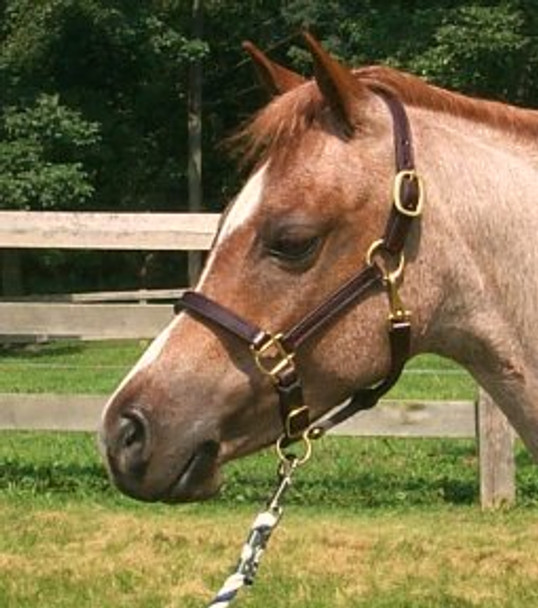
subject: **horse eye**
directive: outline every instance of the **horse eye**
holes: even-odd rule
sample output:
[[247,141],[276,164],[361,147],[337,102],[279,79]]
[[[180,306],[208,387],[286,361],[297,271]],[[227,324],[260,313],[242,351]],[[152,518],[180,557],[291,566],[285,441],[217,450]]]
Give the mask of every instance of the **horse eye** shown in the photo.
[[304,261],[316,252],[320,239],[316,236],[306,238],[297,236],[281,236],[270,243],[267,249],[270,255],[284,261],[293,262],[299,262]]

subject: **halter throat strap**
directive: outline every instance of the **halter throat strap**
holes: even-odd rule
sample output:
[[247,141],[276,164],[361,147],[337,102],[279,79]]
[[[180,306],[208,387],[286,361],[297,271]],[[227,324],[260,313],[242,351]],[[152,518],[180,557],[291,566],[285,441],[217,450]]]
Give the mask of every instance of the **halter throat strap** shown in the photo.
[[[392,206],[383,236],[372,244],[367,254],[364,266],[326,299],[287,331],[274,335],[239,316],[219,303],[196,291],[186,291],[175,305],[175,313],[185,310],[204,323],[227,331],[248,345],[259,370],[270,378],[278,395],[285,443],[293,442],[307,432],[313,436],[318,436],[358,411],[373,407],[399,378],[410,353],[411,331],[410,316],[402,304],[398,291],[405,263],[403,251],[412,223],[421,214],[423,198],[422,183],[415,170],[410,126],[404,106],[392,92],[383,88],[373,87],[374,92],[380,96],[386,104],[392,116],[396,175],[394,181]],[[305,402],[302,385],[295,361],[295,351],[314,335],[325,329],[350,308],[368,296],[383,289],[388,292],[390,308],[388,333],[391,359],[390,370],[385,378],[373,386],[356,391],[342,407],[313,426],[310,422],[309,409]],[[385,270],[388,258],[395,262],[396,270]]]

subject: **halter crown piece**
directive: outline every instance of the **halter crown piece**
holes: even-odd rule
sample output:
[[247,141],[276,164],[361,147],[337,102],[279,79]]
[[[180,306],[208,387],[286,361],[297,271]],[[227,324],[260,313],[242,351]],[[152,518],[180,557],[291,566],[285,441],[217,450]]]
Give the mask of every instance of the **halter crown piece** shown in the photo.
[[[338,289],[291,328],[276,334],[271,334],[237,315],[217,302],[196,291],[186,291],[173,307],[176,313],[185,310],[204,323],[226,330],[248,345],[259,370],[270,378],[278,395],[283,432],[277,444],[278,449],[302,438],[308,443],[310,438],[316,438],[359,411],[372,408],[399,378],[410,353],[411,330],[410,315],[402,303],[399,292],[405,266],[404,247],[413,222],[421,215],[424,197],[422,181],[415,170],[410,126],[404,106],[394,94],[387,89],[376,86],[371,89],[384,100],[392,116],[396,175],[393,184],[393,201],[383,236],[372,243],[367,253],[364,266]],[[349,308],[380,288],[387,291],[390,309],[388,330],[391,358],[390,370],[385,378],[373,386],[356,391],[345,404],[328,416],[312,425],[308,406],[304,401],[302,384],[295,362],[296,350],[312,336],[324,329]]]

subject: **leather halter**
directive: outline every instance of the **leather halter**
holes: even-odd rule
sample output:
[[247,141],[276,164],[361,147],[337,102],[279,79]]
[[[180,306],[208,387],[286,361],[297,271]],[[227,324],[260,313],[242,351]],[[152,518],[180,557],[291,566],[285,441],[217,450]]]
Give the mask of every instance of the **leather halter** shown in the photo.
[[[360,410],[370,409],[397,381],[409,356],[411,335],[410,313],[405,310],[398,293],[405,262],[403,251],[413,220],[420,216],[423,202],[422,183],[415,170],[410,126],[404,106],[391,91],[379,87],[371,87],[384,101],[392,115],[396,175],[394,181],[393,202],[383,237],[371,244],[364,267],[287,331],[273,335],[198,292],[187,290],[175,305],[175,312],[186,310],[202,322],[224,329],[248,345],[260,371],[270,377],[278,394],[284,430],[283,441],[289,443],[308,433],[308,437],[316,437]],[[388,331],[391,357],[391,365],[388,376],[373,386],[356,391],[345,405],[311,427],[309,409],[304,400],[302,384],[295,362],[295,351],[312,336],[324,329],[349,308],[381,288],[386,288],[389,298],[390,310]],[[389,272],[388,266],[396,268]]]

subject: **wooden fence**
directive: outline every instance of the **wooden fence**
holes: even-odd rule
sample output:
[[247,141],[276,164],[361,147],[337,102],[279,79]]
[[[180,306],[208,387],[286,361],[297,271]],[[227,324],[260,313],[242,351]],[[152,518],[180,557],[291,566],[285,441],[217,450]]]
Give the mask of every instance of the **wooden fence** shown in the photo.
[[[30,212],[0,212],[0,249],[29,248],[156,250],[205,250],[209,248],[218,223],[219,214],[165,214]],[[385,401],[377,408],[341,426],[336,432],[340,434],[380,436],[464,437],[477,436],[479,448],[481,501],[484,508],[513,502],[515,498],[514,434],[504,417],[486,393],[480,390],[477,404],[469,402],[396,403]],[[178,290],[141,291],[135,292],[98,293],[0,301],[0,340],[66,338],[101,339],[151,338],[172,318],[171,306],[155,303],[177,297]],[[0,428],[17,429],[92,430],[96,427],[105,398],[83,395],[0,395]]]

